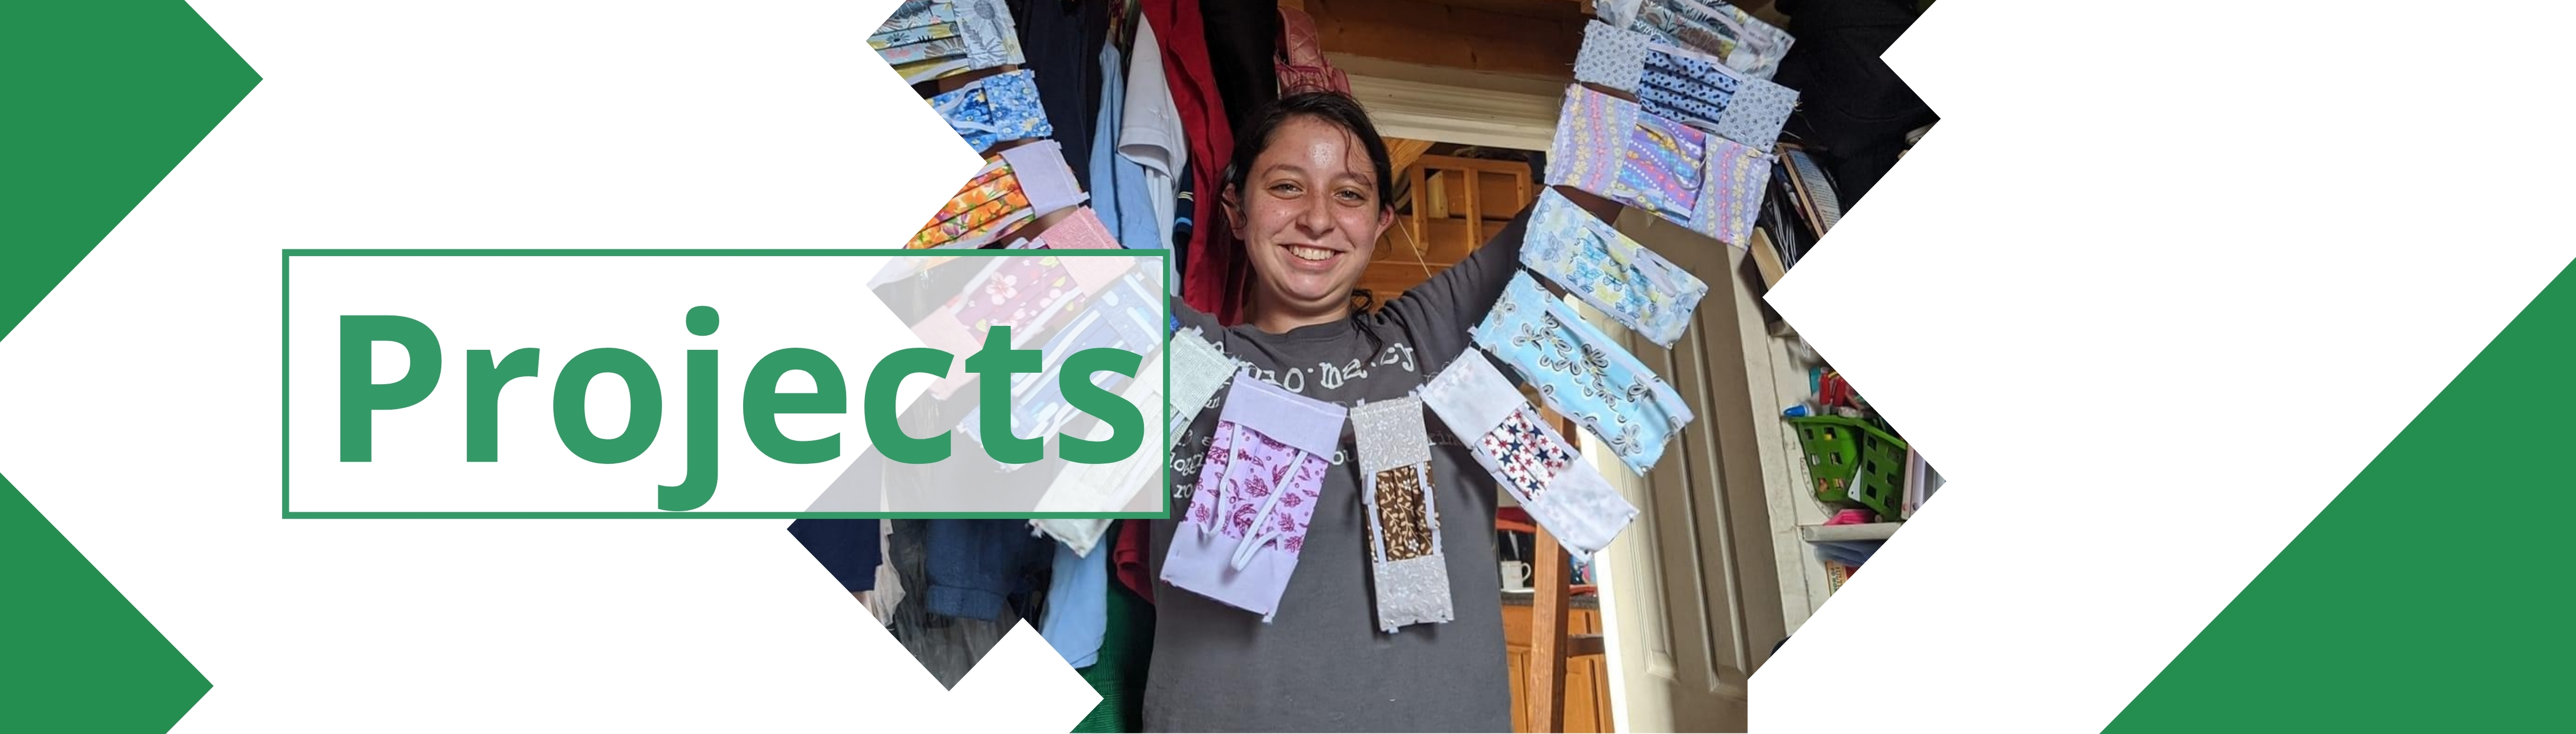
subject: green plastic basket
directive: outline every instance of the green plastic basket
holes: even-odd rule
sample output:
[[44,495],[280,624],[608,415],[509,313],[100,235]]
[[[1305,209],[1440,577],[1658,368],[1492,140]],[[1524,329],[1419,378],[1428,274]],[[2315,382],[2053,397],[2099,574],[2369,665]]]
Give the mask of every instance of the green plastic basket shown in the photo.
[[1827,502],[1856,502],[1878,513],[1882,518],[1895,519],[1901,514],[1908,445],[1895,435],[1861,420],[1831,416],[1789,418],[1804,448],[1817,499]]

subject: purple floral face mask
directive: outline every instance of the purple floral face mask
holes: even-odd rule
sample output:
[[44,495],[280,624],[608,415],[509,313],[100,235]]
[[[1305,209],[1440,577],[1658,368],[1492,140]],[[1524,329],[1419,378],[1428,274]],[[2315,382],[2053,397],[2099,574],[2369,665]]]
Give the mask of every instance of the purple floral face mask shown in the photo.
[[1295,568],[1346,413],[1344,408],[1304,397],[1260,380],[1238,379],[1233,382],[1188,507],[1174,533],[1160,576],[1166,583],[1263,616],[1266,622],[1274,613]]

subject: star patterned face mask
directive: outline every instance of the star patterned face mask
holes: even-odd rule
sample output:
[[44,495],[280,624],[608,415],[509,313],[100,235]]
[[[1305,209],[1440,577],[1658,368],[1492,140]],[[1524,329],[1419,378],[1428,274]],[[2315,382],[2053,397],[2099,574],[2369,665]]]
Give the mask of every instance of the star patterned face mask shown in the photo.
[[1550,426],[1480,351],[1470,349],[1425,385],[1419,396],[1454,434],[1468,441],[1471,454],[1580,564],[1607,546],[1638,512]]
[[1484,321],[1470,330],[1475,343],[1533,383],[1548,406],[1591,431],[1631,470],[1643,476],[1660,458],[1668,441],[1695,417],[1686,404],[1663,380],[1557,298],[1550,295],[1525,273],[1516,273]]
[[1543,190],[1526,231],[1520,256],[1523,264],[1658,345],[1670,348],[1690,322],[1694,309],[1709,288],[1701,281],[1595,217],[1551,188]]
[[1307,398],[1257,379],[1239,378],[1232,382],[1206,459],[1184,515],[1175,527],[1160,578],[1175,586],[1271,619],[1297,563],[1347,412],[1339,406]]
[[1455,616],[1441,539],[1435,493],[1431,491],[1430,446],[1421,398],[1409,396],[1394,400],[1369,403],[1350,410],[1362,480],[1361,486],[1378,620],[1382,631],[1391,633],[1408,624],[1448,622]]

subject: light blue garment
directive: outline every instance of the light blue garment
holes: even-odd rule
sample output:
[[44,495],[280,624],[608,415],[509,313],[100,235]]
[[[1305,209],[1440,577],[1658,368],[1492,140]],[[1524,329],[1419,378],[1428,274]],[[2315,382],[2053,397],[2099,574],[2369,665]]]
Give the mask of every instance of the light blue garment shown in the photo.
[[1053,570],[1040,627],[1041,636],[1077,670],[1096,664],[1106,630],[1108,582],[1107,558],[1110,554],[1106,548],[1095,548],[1089,557],[1079,556],[1059,542],[1054,547]]
[[1119,50],[1115,44],[1104,44],[1099,60],[1103,74],[1103,86],[1094,131],[1093,147],[1090,153],[1088,179],[1091,183],[1092,207],[1113,238],[1124,244],[1122,221],[1118,215],[1118,192],[1121,188],[1117,172],[1121,159],[1116,154],[1116,130],[1120,123],[1124,101],[1124,70]]
[[1475,344],[1521,374],[1526,381],[1536,386],[1544,403],[1598,436],[1625,465],[1642,477],[1656,464],[1669,440],[1695,418],[1688,406],[1663,380],[1604,333],[1578,316],[1569,305],[1549,294],[1526,272],[1518,270],[1484,320],[1470,331]]
[[1118,132],[1122,127],[1126,96],[1126,63],[1115,44],[1104,46],[1100,59],[1103,73],[1103,88],[1099,116],[1091,159],[1092,206],[1113,237],[1127,249],[1163,249],[1170,246],[1162,240],[1161,226],[1156,217],[1144,165],[1118,153]]

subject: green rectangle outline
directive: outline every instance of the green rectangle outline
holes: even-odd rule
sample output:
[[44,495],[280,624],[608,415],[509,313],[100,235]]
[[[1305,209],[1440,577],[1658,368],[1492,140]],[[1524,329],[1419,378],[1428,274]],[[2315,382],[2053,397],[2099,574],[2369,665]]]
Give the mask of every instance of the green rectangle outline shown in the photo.
[[[1165,436],[1161,469],[1166,481],[1157,493],[1161,511],[1090,513],[1068,512],[669,512],[616,511],[588,512],[466,512],[462,511],[382,512],[292,511],[289,453],[291,449],[290,408],[291,368],[289,282],[293,257],[444,257],[536,256],[549,257],[724,256],[999,257],[1035,254],[1030,250],[990,249],[907,249],[883,248],[799,249],[780,248],[736,249],[690,248],[666,249],[616,248],[594,249],[533,248],[452,249],[394,249],[280,249],[281,257],[281,446],[281,519],[1148,519],[1168,519],[1171,509],[1171,437]],[[1162,311],[1166,328],[1164,353],[1168,354],[1172,337],[1170,299],[1173,288],[1170,249],[1049,249],[1046,256],[1150,257],[1165,265]],[[1163,369],[1165,404],[1164,426],[1169,427],[1171,411],[1169,403],[1171,369]]]

